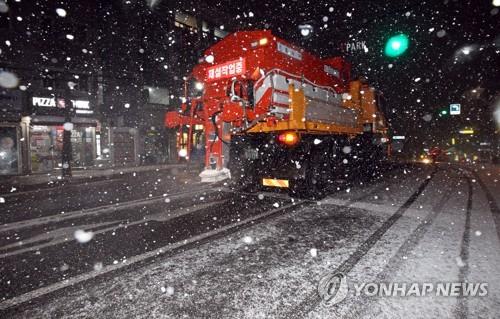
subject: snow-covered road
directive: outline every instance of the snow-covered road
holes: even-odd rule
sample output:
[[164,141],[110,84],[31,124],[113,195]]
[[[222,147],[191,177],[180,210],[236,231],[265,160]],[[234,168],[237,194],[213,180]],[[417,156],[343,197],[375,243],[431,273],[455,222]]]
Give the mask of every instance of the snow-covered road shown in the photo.
[[[198,208],[191,214],[211,210],[215,219],[230,214],[240,217],[197,234],[196,240],[183,239],[188,245],[132,265],[97,276],[107,265],[82,281],[75,281],[74,285],[29,298],[4,312],[9,316],[24,318],[56,317],[87,318],[391,318],[498,318],[500,314],[500,245],[499,237],[500,175],[497,167],[457,167],[442,164],[438,166],[409,166],[396,169],[377,181],[354,185],[344,185],[323,200],[316,202],[291,201],[282,194],[260,192],[252,195],[238,194],[208,196],[203,208],[200,203],[186,202],[177,205],[191,205]],[[453,295],[452,284],[481,284],[488,294],[471,296]],[[336,289],[331,285],[322,295],[318,292],[318,283],[331,274],[340,274],[345,279]],[[397,284],[408,288],[386,294],[379,287]],[[438,285],[449,286],[448,296],[436,296]],[[246,205],[233,205],[238,200],[247,201]],[[426,295],[422,297],[422,288],[425,284],[428,289]],[[416,292],[407,291],[412,285],[418,288]],[[255,205],[263,206],[261,210],[254,212]],[[217,236],[205,237],[211,230]],[[156,219],[148,215],[145,222]]]

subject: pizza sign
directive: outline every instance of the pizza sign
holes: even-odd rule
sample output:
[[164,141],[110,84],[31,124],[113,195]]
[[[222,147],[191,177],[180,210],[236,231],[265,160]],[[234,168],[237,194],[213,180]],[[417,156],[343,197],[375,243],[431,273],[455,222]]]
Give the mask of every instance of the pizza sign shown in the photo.
[[210,80],[215,80],[227,78],[244,74],[246,70],[245,59],[239,59],[232,61],[228,62],[211,67],[207,71],[207,78],[210,82]]

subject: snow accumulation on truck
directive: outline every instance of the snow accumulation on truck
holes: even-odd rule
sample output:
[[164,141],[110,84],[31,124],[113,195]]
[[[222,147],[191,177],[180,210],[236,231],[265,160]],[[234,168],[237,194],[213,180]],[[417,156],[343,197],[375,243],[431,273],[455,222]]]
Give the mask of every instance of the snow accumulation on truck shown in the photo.
[[355,178],[356,174],[371,172],[390,154],[387,122],[380,109],[380,94],[362,79],[351,80],[350,64],[340,57],[321,59],[275,36],[267,31],[241,31],[229,35],[205,51],[203,56],[185,82],[185,93],[180,110],[166,113],[165,126],[178,129],[177,141],[179,156],[189,160],[193,153],[202,146],[206,169],[199,175],[206,181],[222,179],[230,176],[237,188],[254,189],[258,187],[273,187],[288,188],[292,196],[319,198],[327,184],[339,178],[346,179]]

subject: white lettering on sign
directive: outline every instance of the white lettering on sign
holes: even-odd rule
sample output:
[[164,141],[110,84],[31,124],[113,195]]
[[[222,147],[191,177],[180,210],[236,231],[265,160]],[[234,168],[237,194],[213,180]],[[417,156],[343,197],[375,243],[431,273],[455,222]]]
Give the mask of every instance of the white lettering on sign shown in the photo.
[[46,107],[54,107],[56,106],[55,99],[53,98],[35,97],[32,98],[33,105],[36,105]]
[[81,100],[72,100],[74,108],[79,109],[90,109],[89,101]]
[[207,78],[210,82],[210,80],[215,80],[222,79],[244,74],[246,70],[245,60],[246,59],[242,58],[240,59],[221,64],[210,67],[207,71]]
[[283,53],[286,55],[298,60],[302,60],[302,54],[298,51],[289,47],[282,43],[278,42],[277,44],[278,44],[277,48],[279,52]]
[[328,75],[332,75],[338,78],[339,76],[339,71],[335,69],[330,66],[326,65],[324,65],[324,69],[325,73],[330,74]]
[[347,52],[361,51],[368,52],[368,48],[366,45],[366,41],[357,41],[355,42],[349,42],[345,43],[342,45],[343,49]]
[[[56,107],[56,103],[54,98],[38,97],[33,97],[32,99],[33,105],[37,105],[43,107]],[[90,110],[90,105],[89,101],[85,100],[71,100],[74,108],[76,109],[85,110]],[[64,108],[64,103],[62,99],[58,99],[58,103],[60,108]]]

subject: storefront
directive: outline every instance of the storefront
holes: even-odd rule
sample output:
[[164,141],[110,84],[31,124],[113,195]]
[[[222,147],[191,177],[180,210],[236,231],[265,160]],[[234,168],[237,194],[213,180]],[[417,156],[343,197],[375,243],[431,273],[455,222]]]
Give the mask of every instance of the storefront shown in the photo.
[[[35,117],[33,121],[40,124],[31,125],[30,136],[30,152],[32,172],[46,172],[61,167],[62,163],[63,135],[65,128],[64,123],[52,124],[54,119],[47,120]],[[72,123],[71,134],[72,158],[72,167],[86,167],[93,166],[96,155],[96,127],[91,125],[95,123],[86,123],[78,124]]]
[[33,96],[31,100],[34,111],[34,115],[30,116],[29,145],[29,153],[31,164],[31,171],[34,173],[48,172],[53,170],[62,168],[63,136],[64,130],[71,131],[72,168],[89,167],[95,165],[95,160],[98,154],[97,141],[99,137],[99,122],[93,116],[93,112],[90,101],[76,98],[72,100],[73,109],[70,113],[66,114],[67,110],[65,105],[64,100],[57,100],[53,97],[39,96]]

